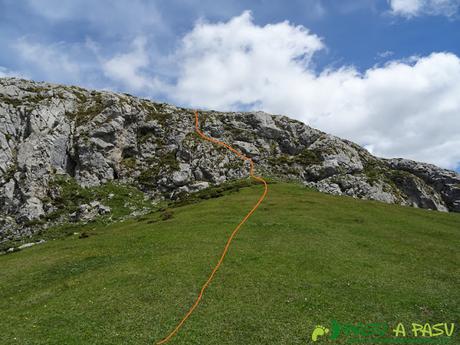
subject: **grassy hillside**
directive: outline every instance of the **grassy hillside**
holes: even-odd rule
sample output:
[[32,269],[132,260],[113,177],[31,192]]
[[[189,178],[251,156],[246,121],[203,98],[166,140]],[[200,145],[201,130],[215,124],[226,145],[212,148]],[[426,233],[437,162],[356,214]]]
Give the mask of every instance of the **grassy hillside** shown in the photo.
[[[239,233],[218,275],[207,292],[202,303],[171,344],[309,344],[311,332],[316,324],[329,326],[332,319],[345,323],[370,322],[386,322],[393,326],[400,322],[457,322],[460,308],[460,253],[460,214],[448,214],[321,194],[294,184],[271,184],[267,199]],[[111,225],[89,225],[84,229],[90,237],[70,236],[0,257],[0,344],[79,344],[149,344],[165,336],[188,309],[219,255],[229,233],[257,199],[263,188],[258,185],[242,189],[238,192]],[[344,344],[345,337],[334,342],[322,339],[321,343]],[[458,329],[452,344],[460,342]]]

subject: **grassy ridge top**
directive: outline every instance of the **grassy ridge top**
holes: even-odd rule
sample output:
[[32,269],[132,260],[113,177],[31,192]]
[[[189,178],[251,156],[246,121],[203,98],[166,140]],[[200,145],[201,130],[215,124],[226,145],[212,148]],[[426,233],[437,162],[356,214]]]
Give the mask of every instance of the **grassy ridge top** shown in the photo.
[[[271,184],[267,199],[238,234],[222,267],[197,310],[171,344],[306,344],[316,323],[328,325],[333,318],[345,323],[368,322],[387,322],[394,327],[399,322],[456,322],[460,308],[459,275],[460,214],[447,214],[317,193],[295,184]],[[262,192],[262,186],[251,186],[229,195],[175,208],[167,216],[156,214],[111,225],[87,225],[88,238],[73,236],[49,242],[17,253],[0,257],[0,344],[149,344],[167,334],[189,307],[218,257],[229,233]]]

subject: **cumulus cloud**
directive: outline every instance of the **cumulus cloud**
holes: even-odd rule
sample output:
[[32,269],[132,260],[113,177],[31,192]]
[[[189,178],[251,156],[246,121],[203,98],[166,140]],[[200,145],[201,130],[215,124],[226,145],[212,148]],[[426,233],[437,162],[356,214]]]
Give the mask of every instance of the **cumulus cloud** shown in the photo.
[[201,21],[185,36],[177,53],[178,70],[177,81],[171,93],[172,99],[190,106],[233,110],[240,109],[262,109],[269,112],[287,114],[315,127],[355,141],[369,148],[377,155],[387,157],[401,156],[433,163],[453,169],[460,161],[460,97],[460,59],[454,54],[440,52],[423,57],[413,57],[404,61],[395,61],[360,72],[352,67],[325,70],[319,73],[314,70],[313,62],[315,53],[325,48],[321,39],[301,26],[294,26],[287,22],[260,26],[254,24],[249,11],[225,23],[208,23]]
[[323,48],[323,44],[317,35],[310,34],[308,30],[300,26],[295,27],[286,22],[260,27],[253,24],[250,12],[246,11],[241,15],[232,19],[226,23],[211,24],[204,22],[199,22],[192,31],[183,38],[182,45],[177,55],[177,59],[180,72],[176,87],[177,97],[179,101],[191,104],[200,103],[207,106],[219,108],[223,107],[234,108],[240,105],[249,105],[260,100],[259,96],[265,90],[274,89],[276,84],[289,77],[293,72],[302,74],[304,67],[308,65],[314,53]]
[[76,84],[92,88],[98,88],[116,90],[127,90],[138,93],[143,96],[151,96],[162,90],[163,95],[168,89],[168,85],[160,82],[153,72],[154,68],[147,49],[147,39],[143,36],[138,36],[132,40],[130,45],[123,52],[107,53],[102,50],[100,44],[89,38],[82,42],[71,43],[61,42],[45,43],[34,40],[30,37],[22,37],[12,44],[17,54],[17,63],[20,68],[21,73],[17,73],[0,66],[0,76],[25,76],[32,75],[34,79],[61,83]]
[[111,58],[102,61],[102,66],[104,74],[108,77],[114,80],[122,83],[131,89],[135,90],[139,90],[146,87],[151,87],[151,79],[147,78],[142,72],[142,69],[149,66],[149,58],[145,49],[146,39],[142,37],[138,37],[133,42],[133,49],[128,52],[116,55]]
[[448,17],[452,17],[458,13],[460,6],[460,0],[388,0],[390,5],[392,14],[397,15],[403,16],[409,18],[421,15],[443,15]]

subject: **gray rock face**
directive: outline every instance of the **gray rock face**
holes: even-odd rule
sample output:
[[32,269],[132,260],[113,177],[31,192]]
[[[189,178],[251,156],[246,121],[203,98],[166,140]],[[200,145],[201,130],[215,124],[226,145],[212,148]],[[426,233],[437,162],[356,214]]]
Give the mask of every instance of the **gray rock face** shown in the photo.
[[[12,78],[1,78],[0,83],[0,240],[31,234],[30,222],[45,219],[55,209],[54,205],[60,194],[51,181],[58,175],[66,175],[74,179],[80,186],[91,188],[114,180],[136,186],[152,199],[173,198],[233,179],[247,177],[249,166],[226,150],[198,138],[194,132],[194,114],[191,110],[106,91],[91,91],[75,87],[33,82]],[[284,116],[273,115],[262,112],[230,113],[202,111],[200,124],[203,132],[220,140],[231,143],[256,161],[258,174],[298,180],[323,192],[443,211],[460,211],[460,174],[428,164],[401,159],[378,159],[354,143],[327,134]],[[89,220],[109,210],[103,205],[80,205],[73,216],[75,220]]]
[[314,183],[306,184],[315,187],[322,192],[338,195],[346,195],[363,199],[367,199],[390,203],[396,203],[398,200],[393,194],[385,189],[384,183],[379,181],[378,183],[371,185],[367,180],[365,176],[355,175],[347,175],[343,176],[333,176]]
[[94,201],[88,204],[83,204],[79,206],[78,210],[71,214],[69,220],[73,222],[83,221],[87,222],[93,220],[99,215],[110,213],[111,211],[110,207],[103,205],[99,201]]
[[437,199],[435,200],[428,197],[427,201],[425,197],[425,202],[429,204],[432,202],[444,203],[446,209],[453,211],[460,212],[460,175],[452,171],[441,169],[434,165],[426,163],[417,162],[410,160],[398,158],[396,159],[387,160],[390,167],[397,170],[404,171],[416,176],[426,184],[430,186],[432,192],[436,193]]

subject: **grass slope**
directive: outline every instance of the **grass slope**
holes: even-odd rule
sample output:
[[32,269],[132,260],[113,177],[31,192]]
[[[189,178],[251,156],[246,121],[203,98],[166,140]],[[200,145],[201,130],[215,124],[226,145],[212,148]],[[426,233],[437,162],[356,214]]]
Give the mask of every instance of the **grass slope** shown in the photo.
[[[332,319],[350,323],[363,322],[387,322],[395,326],[397,322],[457,322],[460,302],[459,281],[460,214],[448,214],[321,194],[294,184],[271,184],[268,197],[238,235],[222,267],[200,306],[171,344],[307,344],[313,327],[317,324],[329,325]],[[89,238],[68,237],[45,243],[17,253],[0,257],[0,344],[79,344],[149,344],[165,336],[188,309],[217,259],[229,233],[262,192],[262,186],[250,186],[235,193],[172,209],[172,218],[157,213],[137,219],[110,225],[88,225]],[[458,332],[453,343],[460,343]]]

